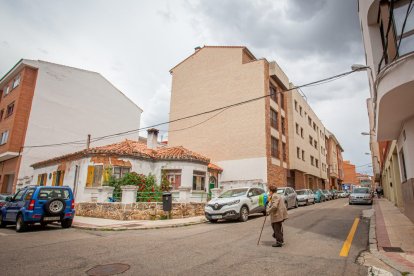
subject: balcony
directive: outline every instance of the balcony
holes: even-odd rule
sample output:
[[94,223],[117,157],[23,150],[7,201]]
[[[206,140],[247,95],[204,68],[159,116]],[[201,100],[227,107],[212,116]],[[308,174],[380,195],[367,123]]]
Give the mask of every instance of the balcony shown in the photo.
[[377,133],[379,141],[386,140],[391,140],[398,139],[402,124],[405,120],[413,116],[414,116],[414,110],[412,106],[414,99],[414,53],[410,53],[396,60],[389,64],[381,70],[377,77],[376,83],[377,89],[377,105],[376,109],[377,117]]
[[12,152],[6,151],[8,152],[1,153],[0,156],[0,162],[8,160],[16,157],[20,155],[19,154],[18,152]]

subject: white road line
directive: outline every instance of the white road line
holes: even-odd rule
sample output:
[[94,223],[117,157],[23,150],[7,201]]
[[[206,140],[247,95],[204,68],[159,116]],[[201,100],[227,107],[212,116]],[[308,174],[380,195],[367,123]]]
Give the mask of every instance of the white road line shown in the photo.
[[344,207],[349,205],[349,203],[345,203],[347,204],[344,204]]
[[8,234],[2,233],[0,231],[0,236],[8,236]]

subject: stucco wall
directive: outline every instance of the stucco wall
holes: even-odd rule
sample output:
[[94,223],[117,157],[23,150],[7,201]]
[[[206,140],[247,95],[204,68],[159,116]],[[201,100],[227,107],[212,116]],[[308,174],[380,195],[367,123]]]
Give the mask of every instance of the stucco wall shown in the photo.
[[[45,62],[25,61],[39,68],[38,75],[27,132],[24,145],[28,146],[50,144],[81,140],[86,141],[88,133],[92,135],[92,139],[96,137],[139,128],[142,110],[104,78],[100,74]],[[44,148],[24,148],[18,179],[33,175],[31,164],[85,148],[85,145],[69,145]],[[121,141],[126,138],[137,139],[137,133],[91,143],[93,147]]]

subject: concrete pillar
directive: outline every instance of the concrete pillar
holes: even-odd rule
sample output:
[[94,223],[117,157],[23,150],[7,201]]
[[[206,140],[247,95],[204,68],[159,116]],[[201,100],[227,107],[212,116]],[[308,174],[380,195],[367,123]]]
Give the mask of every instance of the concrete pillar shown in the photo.
[[180,187],[178,188],[179,192],[179,202],[186,203],[190,201],[191,193],[191,188],[189,187]]
[[217,198],[220,194],[222,191],[222,190],[218,188],[215,188],[211,189],[212,198]]
[[124,185],[126,186],[121,186],[122,194],[122,200],[121,202],[126,204],[135,203],[137,199],[137,195],[138,187],[133,185]]
[[110,186],[103,186],[99,188],[98,189],[99,194],[98,197],[98,202],[108,202],[108,198],[113,197],[113,192],[115,188]]

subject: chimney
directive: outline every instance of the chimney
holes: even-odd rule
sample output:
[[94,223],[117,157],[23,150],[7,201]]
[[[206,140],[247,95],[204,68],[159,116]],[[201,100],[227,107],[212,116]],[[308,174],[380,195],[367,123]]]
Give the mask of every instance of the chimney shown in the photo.
[[147,148],[149,149],[153,149],[157,148],[158,142],[157,143],[159,130],[155,129],[156,128],[152,128],[147,130],[148,135],[147,136]]
[[198,46],[194,48],[195,52],[199,51],[201,48],[202,47]]

